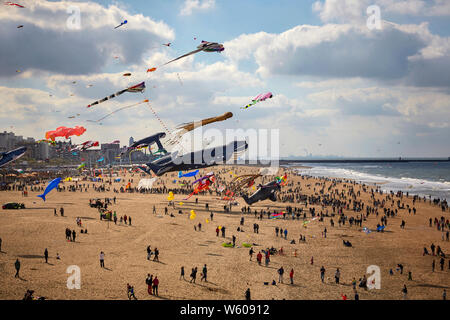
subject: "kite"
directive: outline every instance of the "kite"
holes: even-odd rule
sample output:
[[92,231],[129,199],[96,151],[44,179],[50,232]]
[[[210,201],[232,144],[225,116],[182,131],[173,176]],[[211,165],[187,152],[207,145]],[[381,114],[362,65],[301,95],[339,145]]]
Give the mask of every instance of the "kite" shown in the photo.
[[145,189],[151,189],[154,183],[157,179],[157,177],[153,177],[155,178],[147,179],[142,179],[140,180],[137,188],[138,190]]
[[194,170],[196,171],[190,172],[183,174],[182,171],[179,171],[178,174],[178,178],[187,177],[196,177],[196,176],[199,172],[199,170]]
[[25,8],[25,7],[19,4],[10,2],[11,1],[7,1],[6,3],[5,1],[5,5],[16,6],[21,8]]
[[272,201],[276,201],[276,197],[275,193],[280,190],[281,190],[281,187],[277,180],[275,180],[263,185],[259,185],[258,189],[254,194],[249,197],[245,195],[243,197],[244,201],[249,205],[251,205],[256,202],[264,200],[269,199]]
[[97,141],[93,141],[89,140],[79,145],[76,145],[74,149],[73,147],[70,151],[84,151],[90,148],[97,146],[99,146],[99,142]]
[[71,136],[75,135],[78,136],[82,135],[86,130],[84,127],[80,126],[76,126],[73,128],[69,128],[64,126],[60,126],[62,127],[59,127],[55,130],[51,131],[47,131],[45,137],[46,139],[50,139],[54,142],[56,137],[64,137],[67,139]]
[[76,116],[70,116],[67,118],[72,119],[76,118],[74,117]]
[[183,200],[188,200],[193,194],[197,194],[200,192],[208,190],[210,185],[214,183],[215,181],[215,177],[213,172],[209,173],[205,176],[193,182],[193,185],[197,183],[198,183],[193,192],[185,199]]
[[173,201],[174,199],[174,195],[172,191],[170,191],[169,194],[170,195],[166,198],[170,201]]
[[131,76],[131,73],[124,73],[123,76]]
[[122,21],[124,22],[120,22],[122,23],[114,28],[115,29],[116,29],[120,27],[125,24],[127,24],[127,20]]
[[183,135],[188,132],[193,130],[198,127],[210,124],[216,122],[223,121],[233,117],[233,113],[229,112],[227,112],[222,115],[214,117],[208,118],[198,121],[194,121],[186,123],[181,124],[177,126],[175,131],[172,132],[172,136],[168,142],[171,145],[178,143]]
[[97,120],[87,120],[85,121],[97,123],[114,114],[115,113],[125,109],[131,108],[139,105],[143,103],[146,103],[150,101],[147,99],[146,99],[142,101],[134,104],[117,109],[110,113]]
[[157,69],[158,68],[155,67],[147,69],[147,72],[153,72],[157,70]]
[[237,176],[231,181],[232,187],[232,188],[235,192],[239,191],[243,188],[249,188],[253,186],[254,184],[254,180],[263,175],[260,174],[250,174],[246,175]]
[[59,183],[60,183],[61,179],[62,178],[57,178],[53,180],[47,185],[47,186],[43,194],[37,196],[39,197],[46,201],[46,196],[52,189],[57,188]]
[[244,107],[241,107],[241,109],[246,109],[251,106],[256,104],[257,103],[261,101],[264,101],[269,98],[272,98],[273,96],[271,92],[268,92],[264,94],[259,94],[258,96],[253,99],[252,98],[252,102]]
[[101,157],[101,158],[97,160],[97,162],[101,162],[104,161],[104,157]]
[[18,159],[24,155],[27,149],[26,147],[20,147],[18,148],[8,152],[4,152],[0,154],[1,158],[0,159],[0,167],[1,167],[9,163]]
[[118,140],[114,140],[114,141],[109,144],[120,144],[120,141]]
[[193,220],[196,218],[196,214],[194,210],[191,210],[190,213],[190,219]]
[[118,96],[126,92],[143,92],[145,89],[145,82],[142,82],[138,84],[123,90],[117,92],[111,95],[100,100],[96,101],[91,104],[90,103],[87,107],[89,108],[92,107],[92,106],[103,102]]
[[23,25],[19,25],[19,26],[16,27],[18,28],[23,28],[24,26]]
[[80,164],[77,168],[77,170],[79,170],[83,168],[84,166],[85,168],[85,163]]
[[170,42],[166,44],[163,44],[163,45],[168,47],[172,44]]
[[234,194],[235,193],[231,191],[227,191],[225,195],[222,199],[222,200],[226,200],[229,201],[233,200]]
[[275,219],[279,218],[283,216],[284,212],[279,212],[281,213],[273,214],[271,215],[270,219]]
[[164,64],[163,65],[163,66],[183,58],[201,51],[210,52],[220,52],[224,51],[224,47],[223,44],[216,43],[214,42],[202,41],[200,45],[198,45],[196,50],[190,52],[174,59]]

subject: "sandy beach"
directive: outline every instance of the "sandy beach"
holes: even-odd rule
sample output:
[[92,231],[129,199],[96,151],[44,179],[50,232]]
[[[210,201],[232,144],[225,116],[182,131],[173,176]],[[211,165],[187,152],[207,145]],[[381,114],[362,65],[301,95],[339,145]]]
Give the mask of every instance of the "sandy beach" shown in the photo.
[[[22,299],[27,289],[35,290],[35,295],[53,299],[127,299],[127,283],[134,286],[137,299],[244,299],[245,290],[250,287],[252,299],[342,299],[342,293],[353,299],[352,279],[360,280],[370,265],[379,266],[381,271],[381,289],[367,290],[357,287],[360,299],[402,299],[401,289],[407,284],[409,299],[442,299],[443,290],[450,288],[450,269],[448,255],[445,260],[444,271],[440,270],[439,257],[430,255],[423,256],[423,248],[435,244],[448,254],[450,250],[450,242],[442,239],[442,232],[429,225],[429,219],[444,217],[448,219],[449,211],[442,212],[440,207],[422,200],[413,204],[417,211],[415,215],[406,209],[398,210],[398,215],[390,218],[384,232],[376,232],[376,226],[383,215],[383,209],[378,208],[379,215],[371,214],[361,226],[337,225],[338,216],[331,217],[331,206],[309,205],[306,209],[304,202],[285,202],[265,200],[251,206],[251,213],[242,213],[243,199],[238,197],[239,206],[233,206],[231,212],[224,213],[224,205],[229,203],[214,193],[195,195],[185,201],[186,195],[175,194],[175,209],[168,206],[167,194],[114,193],[113,189],[125,187],[129,179],[134,179],[130,186],[135,187],[143,175],[126,173],[121,182],[105,184],[109,191],[101,192],[94,191],[93,185],[101,186],[101,182],[79,181],[90,186],[87,192],[68,192],[67,187],[75,182],[63,182],[66,191],[48,193],[46,203],[36,196],[39,192],[29,191],[25,198],[20,191],[0,191],[0,203],[24,202],[26,210],[0,210],[0,235],[2,242],[0,257],[0,299]],[[292,194],[288,191],[300,187],[299,193],[306,196],[319,195],[320,183],[325,183],[324,191],[329,193],[330,180],[297,176],[288,171],[287,185],[282,186],[281,197]],[[132,225],[100,220],[98,209],[89,207],[89,199],[114,198],[117,202],[107,207],[121,216],[132,217]],[[233,176],[258,171],[253,167],[230,167],[220,166],[201,170],[201,174],[213,171],[222,179],[231,180]],[[292,220],[290,215],[276,219],[259,218],[259,210],[286,211],[286,206],[305,209],[306,217]],[[81,289],[68,289],[66,283],[69,275],[65,270],[72,265],[80,266],[81,273]],[[271,255],[269,266],[257,265],[256,255],[260,250],[272,247],[282,249],[284,254]],[[156,275],[160,281],[158,298],[148,294],[145,282],[147,274]],[[205,263],[208,269],[208,282],[201,282],[199,274],[195,284],[189,282],[190,270],[197,265],[200,274]],[[153,187],[175,187],[176,174],[170,173],[159,178]],[[370,188],[355,184],[354,191],[360,193],[357,199],[371,206]],[[147,260],[147,245],[159,250],[159,262]],[[67,227],[77,232],[76,242],[67,241],[63,232]],[[330,214],[322,220],[313,219],[309,211],[312,206],[317,213]],[[331,190],[348,191],[349,182],[337,183]],[[275,226],[288,230],[287,239],[275,235]],[[344,209],[343,214],[349,218],[366,212],[365,208],[360,212]],[[14,263],[18,257],[21,263],[20,278],[15,278]],[[236,235],[236,248],[223,247],[222,243],[231,241],[232,235]],[[254,256],[249,262],[249,248],[241,246],[243,242],[253,244]],[[216,236],[217,226],[226,226],[226,237]],[[412,197],[403,196],[400,202],[413,208]],[[282,265],[285,271],[283,283],[279,283],[277,271]],[[100,268],[99,255],[102,250],[105,254],[105,268]],[[340,284],[335,283],[335,269],[340,268]],[[320,278],[321,265],[326,269],[324,284]],[[185,280],[179,278],[181,265],[185,268]],[[294,269],[294,284],[290,285],[289,272]],[[342,239],[351,241],[353,247],[344,247]],[[49,263],[45,263],[44,256],[45,247],[49,253]],[[253,233],[253,223],[259,224],[259,233]],[[396,270],[398,263],[404,266],[403,274]],[[386,194],[375,193],[376,199],[386,198]],[[190,210],[195,210],[196,218],[190,220]],[[81,217],[82,227],[77,226],[76,217]],[[306,236],[306,241],[298,243],[300,235]],[[363,226],[373,231],[368,234],[362,231]],[[198,223],[202,224],[201,231],[193,229]],[[432,260],[436,261],[436,270],[432,272]],[[403,230],[400,226],[402,219],[407,223]],[[64,207],[64,218],[59,213],[60,207]],[[327,231],[326,239],[321,235],[325,227]],[[240,226],[240,217],[244,217],[244,225]],[[80,233],[81,229],[88,229],[88,234]],[[412,272],[412,280],[408,280],[408,271]],[[330,219],[334,219],[335,227],[330,226]],[[58,209],[56,217],[52,208]],[[209,222],[211,211],[214,219]],[[391,203],[387,202],[386,207],[391,208]],[[244,232],[236,231],[239,226]],[[395,274],[388,274],[391,268]],[[163,210],[168,207],[168,214]]]

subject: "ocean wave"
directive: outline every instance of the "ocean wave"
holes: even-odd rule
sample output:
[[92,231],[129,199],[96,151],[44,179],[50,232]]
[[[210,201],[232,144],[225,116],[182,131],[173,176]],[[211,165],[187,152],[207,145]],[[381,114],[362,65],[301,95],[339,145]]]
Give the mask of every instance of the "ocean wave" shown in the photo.
[[325,177],[347,179],[370,184],[379,184],[381,189],[387,191],[399,191],[397,190],[407,191],[412,194],[450,198],[450,181],[435,181],[424,179],[405,177],[393,177],[380,174],[373,174],[350,169],[331,167],[316,166],[311,168],[302,168],[294,169],[299,173],[317,177]]

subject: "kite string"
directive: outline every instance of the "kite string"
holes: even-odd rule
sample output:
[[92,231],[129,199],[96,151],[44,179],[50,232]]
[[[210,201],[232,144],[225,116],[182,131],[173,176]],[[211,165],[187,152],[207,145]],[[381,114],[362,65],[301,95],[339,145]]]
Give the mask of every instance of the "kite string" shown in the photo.
[[151,110],[154,115],[158,120],[166,131],[170,134],[171,134],[171,132],[160,118],[151,106],[150,103],[147,102],[147,104]]
[[[172,135],[172,133],[167,127],[154,110],[151,106],[150,103],[147,102],[147,104],[151,110],[154,115],[158,120],[166,131],[171,135]],[[181,145],[179,141],[176,143],[182,148],[185,153],[186,151],[182,144]]]

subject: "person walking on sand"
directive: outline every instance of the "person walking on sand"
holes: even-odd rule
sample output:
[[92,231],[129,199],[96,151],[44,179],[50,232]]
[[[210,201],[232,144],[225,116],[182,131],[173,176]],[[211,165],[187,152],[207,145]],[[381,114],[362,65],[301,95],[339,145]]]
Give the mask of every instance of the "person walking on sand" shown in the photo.
[[131,225],[131,220],[132,222],[131,217],[131,216],[128,217],[129,223],[130,227]]
[[250,258],[249,261],[252,261],[252,257],[254,252],[253,249],[254,248],[250,248],[249,253]]
[[435,260],[433,260],[432,263],[432,272],[434,272],[435,268]]
[[48,252],[47,247],[44,252],[45,263],[48,263]]
[[286,240],[287,238],[287,234],[288,232],[286,228],[284,230],[284,236]]
[[207,281],[207,265],[205,264],[202,270],[202,274],[201,281],[205,280],[206,283]]
[[292,268],[289,275],[290,279],[291,286],[292,285],[294,284],[293,279],[294,273],[294,269]]
[[151,248],[150,244],[147,248],[147,260],[150,260],[151,258],[152,250],[151,252]]
[[185,275],[184,266],[181,266],[180,281],[182,277],[184,281],[185,279]]
[[20,277],[19,273],[21,264],[20,263],[19,259],[16,259],[15,266],[16,271],[15,278],[20,278]]
[[155,254],[153,261],[155,261],[159,262],[159,251],[155,246],[154,256]]
[[101,268],[105,268],[104,260],[105,256],[104,252],[102,250],[99,256],[100,260],[100,266]]
[[443,292],[442,296],[444,301],[445,299],[446,301],[446,289],[444,289]]
[[74,229],[72,232],[72,237],[74,243],[76,239],[76,232]]
[[219,231],[220,231],[218,227],[216,229],[216,234],[217,238],[219,235]]
[[251,295],[250,288],[247,288],[246,292],[245,293],[245,299],[247,300],[251,300]]
[[130,301],[132,296],[136,301],[138,299],[135,296],[134,291],[134,287],[129,285],[127,282],[127,294]]
[[156,296],[158,296],[158,289],[159,281],[156,275],[155,278],[153,280],[153,294]]

